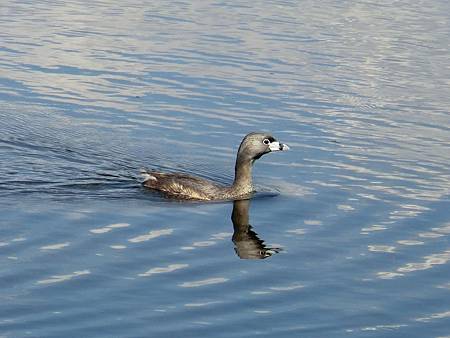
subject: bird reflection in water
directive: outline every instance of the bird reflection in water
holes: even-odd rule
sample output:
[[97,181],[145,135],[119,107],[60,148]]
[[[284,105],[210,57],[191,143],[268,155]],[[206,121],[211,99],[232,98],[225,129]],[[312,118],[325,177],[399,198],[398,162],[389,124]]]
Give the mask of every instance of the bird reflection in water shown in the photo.
[[235,248],[236,254],[242,259],[264,259],[273,255],[281,251],[281,248],[275,248],[266,246],[264,243],[252,229],[252,227],[249,223],[249,208],[250,200],[238,200],[234,201],[232,214],[231,218],[233,223],[234,232],[232,238]]

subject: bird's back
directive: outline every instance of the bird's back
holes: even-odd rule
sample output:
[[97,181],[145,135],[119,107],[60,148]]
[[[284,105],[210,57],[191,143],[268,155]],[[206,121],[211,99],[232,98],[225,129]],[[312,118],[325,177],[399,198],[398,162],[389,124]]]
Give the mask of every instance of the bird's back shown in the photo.
[[145,180],[142,184],[148,188],[160,191],[170,196],[182,199],[205,200],[211,200],[221,198],[216,195],[224,193],[225,188],[217,185],[205,179],[184,174],[178,173],[145,172],[144,175]]

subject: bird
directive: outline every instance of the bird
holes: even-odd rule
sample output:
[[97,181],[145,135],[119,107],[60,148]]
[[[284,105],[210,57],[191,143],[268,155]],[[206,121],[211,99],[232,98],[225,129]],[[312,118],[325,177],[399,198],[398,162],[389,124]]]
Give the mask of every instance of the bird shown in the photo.
[[142,185],[146,188],[163,193],[165,197],[174,199],[185,200],[198,200],[202,201],[225,200],[235,200],[243,197],[248,196],[254,192],[254,188],[252,182],[252,169],[254,161],[271,152],[288,150],[289,146],[278,141],[274,137],[268,133],[262,132],[251,132],[244,137],[238,148],[235,165],[235,174],[233,183],[229,186],[223,186],[206,179],[182,173],[167,173],[145,170],[141,172],[143,179]]

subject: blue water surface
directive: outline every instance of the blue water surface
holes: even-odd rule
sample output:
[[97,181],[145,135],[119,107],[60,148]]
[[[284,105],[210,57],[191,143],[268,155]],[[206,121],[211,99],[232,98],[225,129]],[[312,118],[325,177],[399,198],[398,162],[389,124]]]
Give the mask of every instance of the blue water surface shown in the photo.
[[[0,337],[318,337],[450,337],[450,114],[449,3],[445,1],[259,1],[255,2],[185,1],[3,1],[0,11]],[[254,179],[258,192],[251,201],[207,203],[171,201],[140,187],[140,168],[184,172],[227,184],[232,181],[236,149],[245,133],[266,130],[291,147],[291,151],[266,155],[255,163]]]

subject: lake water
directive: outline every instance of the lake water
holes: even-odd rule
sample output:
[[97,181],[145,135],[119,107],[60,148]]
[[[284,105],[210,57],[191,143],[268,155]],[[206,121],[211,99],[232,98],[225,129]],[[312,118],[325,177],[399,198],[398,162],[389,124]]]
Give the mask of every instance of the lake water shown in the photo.
[[[448,1],[259,1],[253,2],[185,1],[5,1],[0,6],[0,337],[375,337],[450,337],[450,48],[450,5]],[[259,192],[251,201],[211,203],[172,202],[141,188],[137,177],[141,168],[186,172],[227,184],[232,181],[236,149],[246,132],[266,130],[291,147],[290,152],[265,155],[255,164],[254,179]]]

